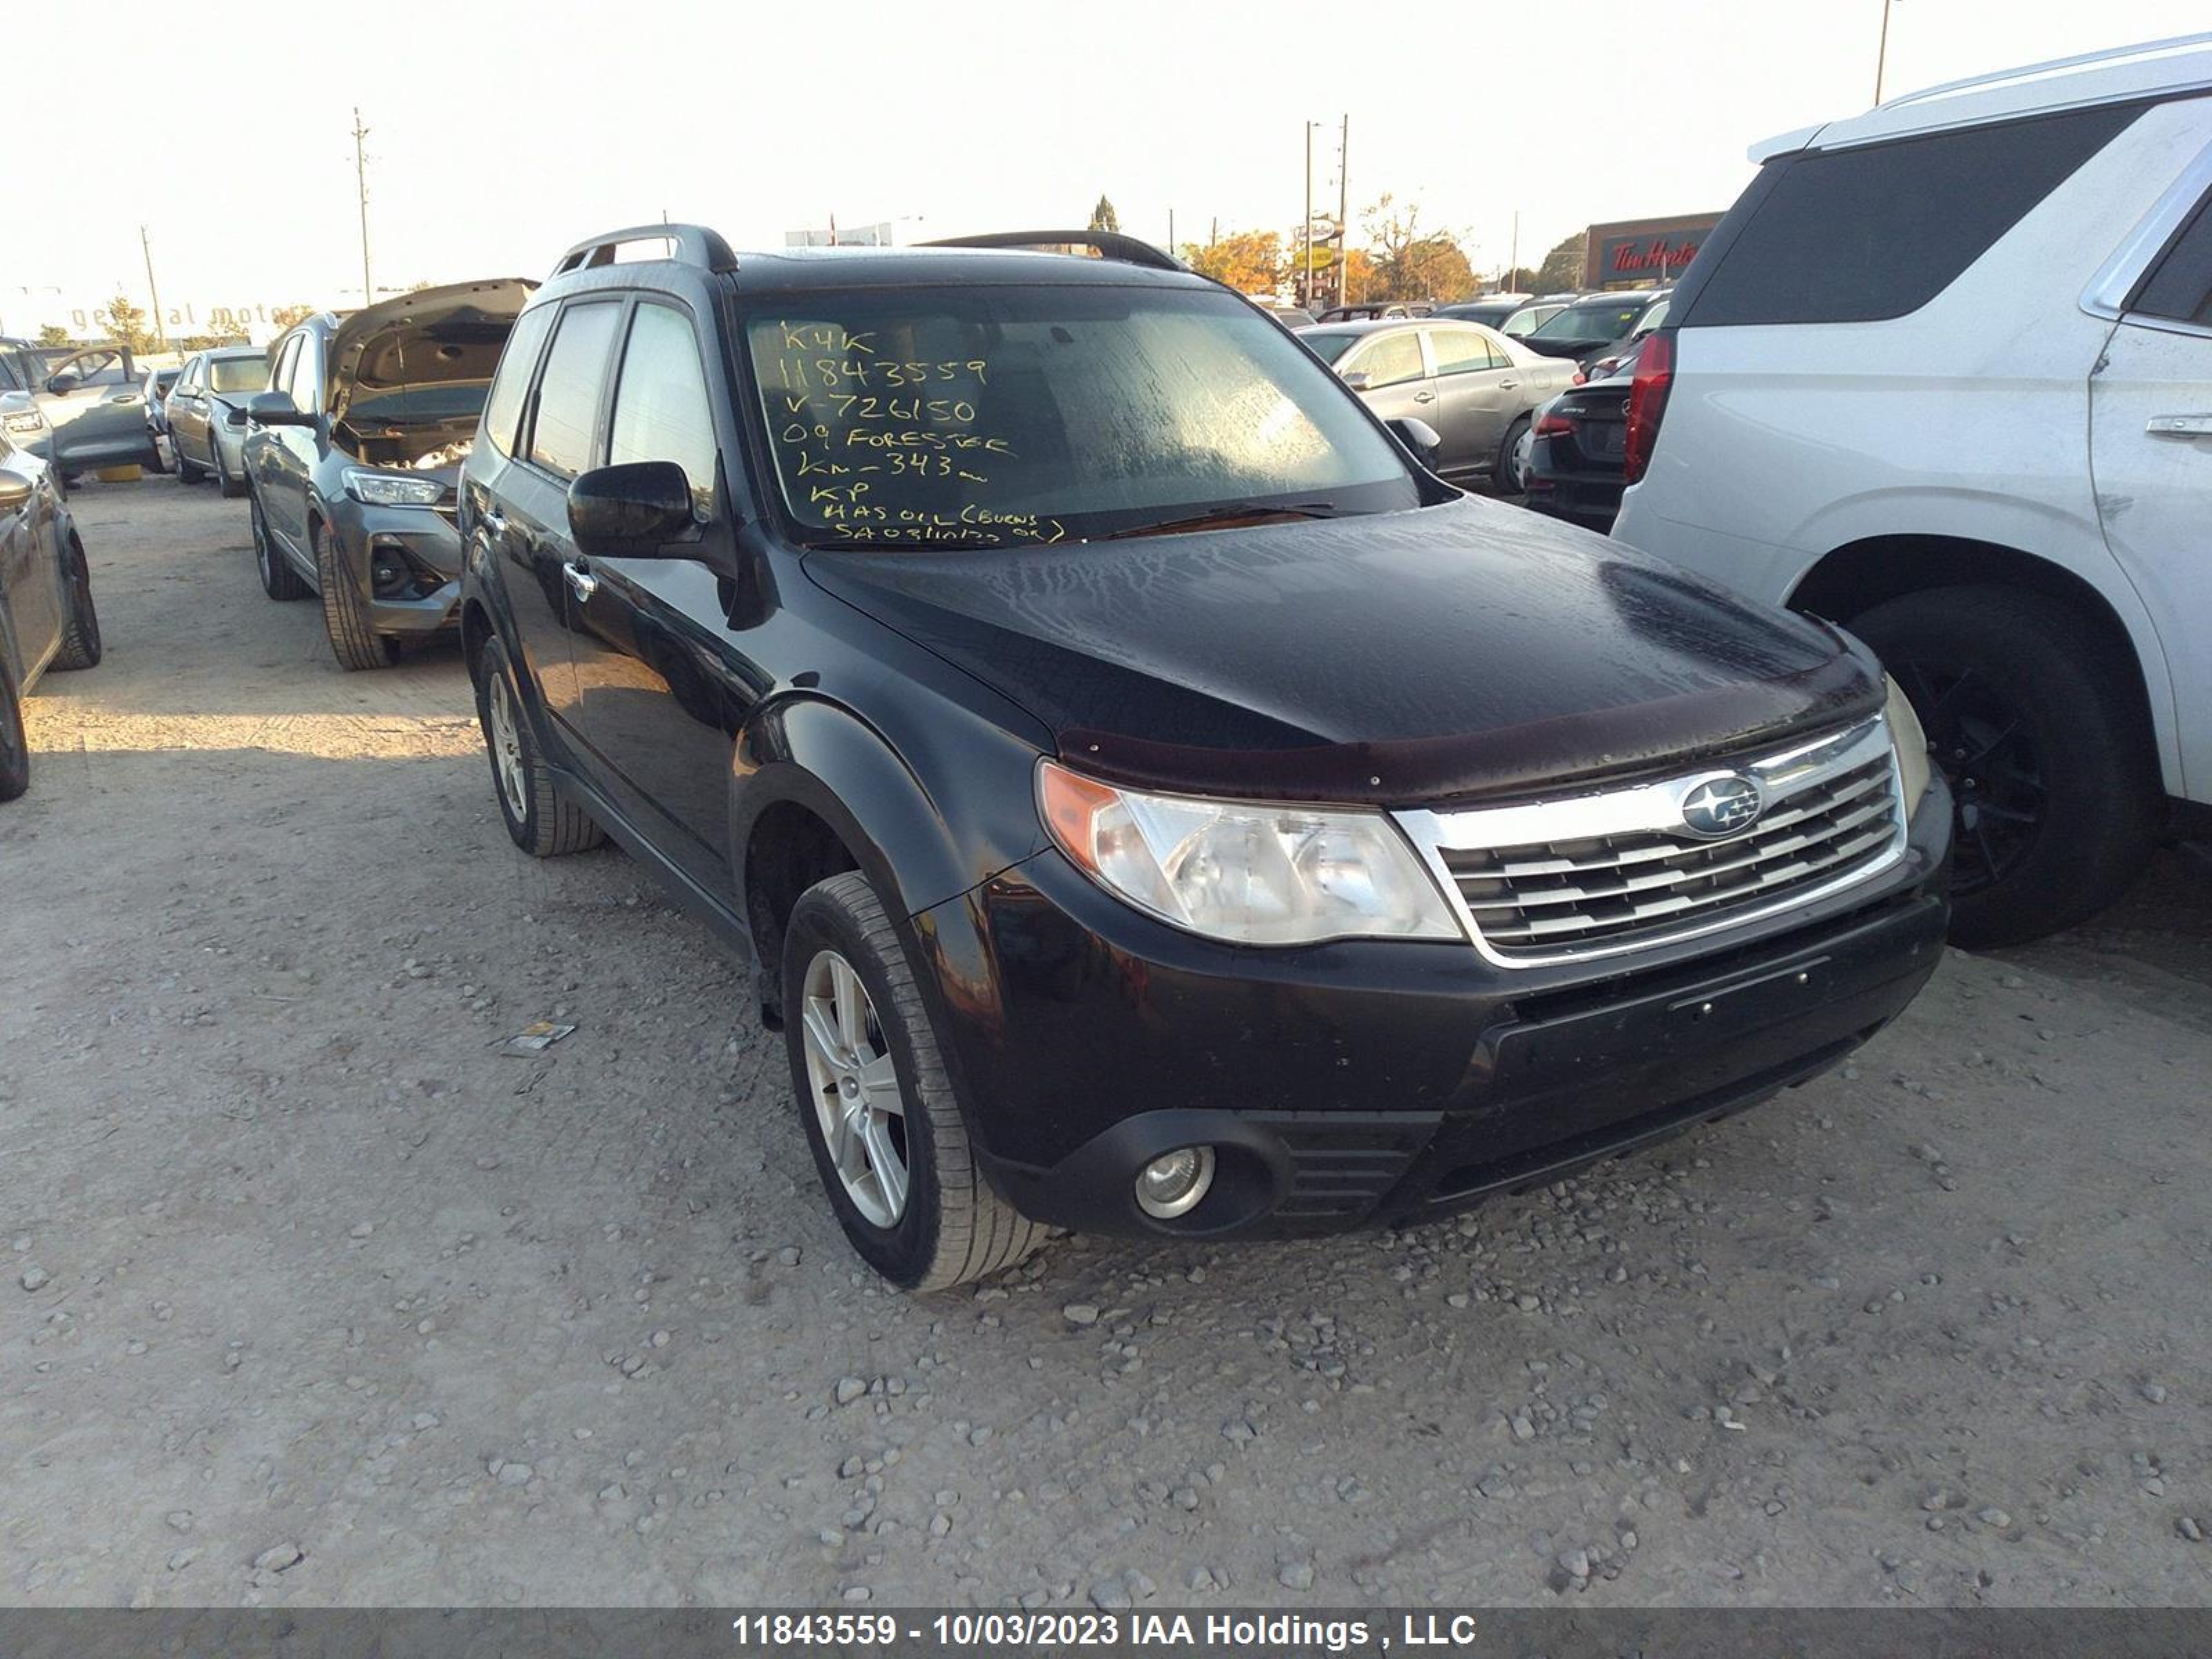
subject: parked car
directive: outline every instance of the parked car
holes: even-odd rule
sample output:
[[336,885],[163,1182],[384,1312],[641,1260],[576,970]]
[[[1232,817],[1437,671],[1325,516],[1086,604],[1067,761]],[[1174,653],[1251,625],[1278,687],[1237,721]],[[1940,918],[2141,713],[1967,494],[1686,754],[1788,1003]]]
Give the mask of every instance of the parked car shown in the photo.
[[248,492],[245,453],[248,405],[252,396],[270,387],[270,354],[255,348],[223,348],[198,352],[187,361],[168,401],[168,418],[180,482],[192,485],[212,474],[224,496],[240,496]]
[[51,429],[37,401],[35,392],[44,379],[44,362],[27,342],[0,337],[0,433],[16,447],[40,459],[50,453]]
[[1635,336],[1644,319],[1656,307],[1666,305],[1672,290],[1658,289],[1586,295],[1573,301],[1523,337],[1523,343],[1533,351],[1585,365],[1621,349]]
[[48,671],[90,668],[101,659],[101,641],[83,548],[52,469],[0,432],[0,802],[21,796],[29,786],[30,755],[20,704]]
[[1277,304],[1261,301],[1253,302],[1286,327],[1294,330],[1311,325],[1316,320],[1310,313],[1300,307]]
[[[44,451],[66,477],[92,468],[131,465],[157,468],[160,461],[147,421],[141,373],[128,347],[102,345],[70,349],[50,357],[45,371],[30,389],[48,429]],[[33,348],[25,356],[45,356],[45,349]]]
[[1542,296],[1524,304],[1512,313],[1498,325],[1500,331],[1514,338],[1524,338],[1577,298],[1577,295],[1569,293]]
[[1573,382],[1572,366],[1532,354],[1519,343],[1475,323],[1433,319],[1354,322],[1302,331],[1300,336],[1385,420],[1412,417],[1427,423],[1439,441],[1433,455],[1423,458],[1443,477],[1458,484],[1491,482],[1504,493],[1519,493],[1527,454],[1522,445],[1534,409]]
[[1603,533],[1612,528],[1625,487],[1625,432],[1634,362],[1642,349],[1640,341],[1611,374],[1567,389],[1537,410],[1530,432],[1525,466],[1526,505],[1533,510],[1568,520]]
[[143,372],[140,389],[153,450],[152,470],[163,474],[172,470],[173,450],[167,425],[166,403],[168,395],[181,375],[180,366],[146,368]]
[[1526,307],[1533,296],[1524,294],[1496,294],[1475,300],[1437,306],[1431,314],[1437,317],[1478,323],[1488,327],[1498,328],[1516,312]]
[[509,330],[535,284],[526,279],[495,279],[423,289],[341,317],[327,312],[296,325],[269,353],[265,390],[248,396],[242,459],[252,496],[252,532],[262,585],[271,599],[291,600],[318,593],[332,653],[347,670],[380,668],[398,660],[403,641],[428,639],[452,625],[459,593],[460,545],[455,528],[455,483],[474,435],[492,371]]
[[1626,432],[1627,493],[1616,535],[1770,600],[1844,622],[1881,653],[1913,696],[1959,805],[1955,939],[1975,946],[2014,943],[2088,917],[2130,884],[2161,834],[2212,835],[2212,39],[2197,36],[1954,83],[1755,148],[1759,173],[1700,252],[1638,361]]
[[616,839],[760,969],[753,985],[787,1048],[796,1107],[830,1202],[858,1254],[899,1285],[940,1288],[1018,1261],[1052,1224],[1173,1240],[1323,1231],[1449,1211],[1744,1105],[1831,1066],[1910,1002],[1940,955],[1949,810],[1905,705],[1862,647],[1826,626],[1739,600],[1660,561],[1441,485],[1344,383],[1240,300],[1152,249],[1096,258],[957,247],[734,252],[711,230],[654,224],[578,243],[514,325],[461,480],[465,641],[500,811],[516,845],[542,857]]
[[1424,301],[1372,301],[1337,306],[1320,312],[1317,321],[1322,324],[1334,324],[1350,321],[1406,319],[1430,315],[1435,308],[1433,302]]
[[1586,380],[1598,380],[1615,374],[1632,361],[1644,340],[1663,325],[1670,309],[1670,301],[1662,299],[1643,312],[1627,335],[1608,344],[1600,353],[1582,363]]

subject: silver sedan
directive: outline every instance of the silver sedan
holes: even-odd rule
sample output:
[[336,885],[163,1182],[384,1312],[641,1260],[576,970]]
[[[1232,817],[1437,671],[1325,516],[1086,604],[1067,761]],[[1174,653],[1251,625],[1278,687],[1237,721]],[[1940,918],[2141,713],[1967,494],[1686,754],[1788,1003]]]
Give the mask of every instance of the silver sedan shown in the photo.
[[1486,481],[1502,493],[1518,494],[1523,489],[1528,434],[1535,408],[1575,383],[1576,368],[1571,362],[1540,356],[1492,328],[1468,322],[1431,318],[1341,323],[1298,330],[1299,337],[1332,366],[1382,419],[1418,418],[1434,429],[1442,441],[1434,465],[1443,477],[1462,485]]
[[257,349],[233,348],[204,351],[188,358],[165,406],[179,480],[190,485],[211,474],[226,496],[243,495],[247,489],[243,459],[246,399],[268,387],[269,368],[266,352]]

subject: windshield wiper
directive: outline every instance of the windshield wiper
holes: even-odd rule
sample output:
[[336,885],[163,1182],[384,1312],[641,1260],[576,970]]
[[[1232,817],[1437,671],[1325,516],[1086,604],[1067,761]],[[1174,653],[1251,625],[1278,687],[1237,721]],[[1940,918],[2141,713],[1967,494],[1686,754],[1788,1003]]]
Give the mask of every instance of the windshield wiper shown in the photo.
[[1216,505],[1195,514],[1126,528],[1094,539],[1105,540],[1164,534],[1204,528],[1225,522],[1272,518],[1329,519],[1339,516],[1335,508],[1326,503],[1291,504],[1243,502]]

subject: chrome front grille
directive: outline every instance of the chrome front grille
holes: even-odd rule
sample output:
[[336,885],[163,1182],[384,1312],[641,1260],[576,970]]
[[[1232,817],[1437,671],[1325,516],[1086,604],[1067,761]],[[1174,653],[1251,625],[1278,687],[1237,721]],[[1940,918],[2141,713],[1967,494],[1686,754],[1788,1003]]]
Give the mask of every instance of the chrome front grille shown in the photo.
[[[1492,959],[1511,966],[1588,958],[1646,947],[1755,921],[1876,874],[1901,856],[1906,829],[1898,771],[1886,723],[1878,717],[1843,732],[1727,768],[1711,768],[1663,781],[1525,805],[1454,812],[1406,811],[1399,819],[1454,896],[1472,939]],[[1711,783],[1740,780],[1756,787],[1760,810],[1753,822],[1728,834],[1694,832],[1683,809]]]

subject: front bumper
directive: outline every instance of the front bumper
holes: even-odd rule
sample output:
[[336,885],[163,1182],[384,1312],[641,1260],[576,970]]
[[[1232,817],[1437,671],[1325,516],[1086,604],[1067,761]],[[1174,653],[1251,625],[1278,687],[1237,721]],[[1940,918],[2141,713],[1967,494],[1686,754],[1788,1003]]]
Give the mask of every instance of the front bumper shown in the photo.
[[[1291,1237],[1439,1215],[1751,1105],[1830,1067],[1908,1006],[1939,963],[1948,919],[1948,801],[1939,780],[1919,805],[1905,859],[1886,873],[1767,926],[1606,962],[1540,969],[1497,968],[1461,946],[1357,940],[1280,953],[1220,946],[1147,921],[1102,892],[1056,853],[1042,854],[973,893],[915,919],[980,1156],[997,1189],[1031,1218],[1084,1231],[1161,1237]],[[1137,1170],[1164,1152],[1202,1143],[1217,1148],[1216,1188],[1187,1216],[1163,1223],[1139,1211],[1131,1190]]]
[[[460,588],[461,549],[457,526],[435,508],[370,507],[346,496],[331,503],[331,527],[339,556],[357,585],[374,632],[390,635],[421,636],[457,626]],[[379,581],[379,570],[399,572],[398,583]]]

